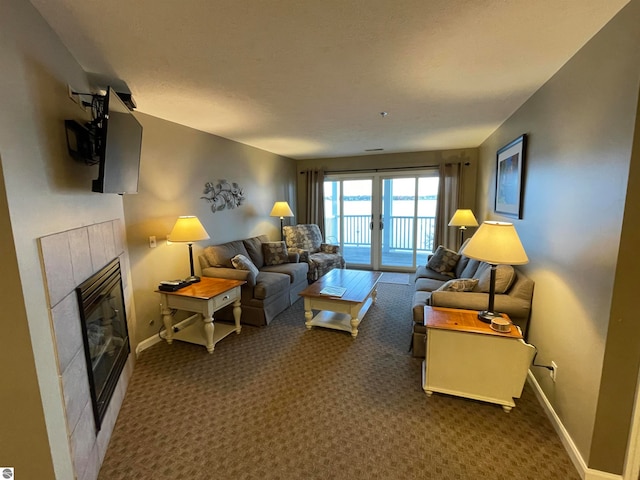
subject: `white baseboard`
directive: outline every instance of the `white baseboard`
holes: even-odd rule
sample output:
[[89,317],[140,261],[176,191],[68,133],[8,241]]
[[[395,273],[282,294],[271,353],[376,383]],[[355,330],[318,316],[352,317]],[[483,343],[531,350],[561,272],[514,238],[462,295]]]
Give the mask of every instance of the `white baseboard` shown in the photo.
[[588,468],[577,447],[547,398],[534,375],[529,370],[528,375],[528,382],[533,388],[537,398],[543,407],[554,428],[558,434],[564,447],[582,479],[585,480],[623,480],[623,476],[600,471]]
[[162,340],[159,336],[158,334],[153,335],[153,336],[146,339],[142,341],[137,345],[135,350],[136,358],[139,357],[140,353],[146,349],[149,348]]
[[[140,342],[137,346],[135,350],[136,358],[138,358],[139,354],[146,349],[164,340],[165,337],[164,330],[157,334],[156,334]],[[201,314],[194,314],[187,318],[174,325],[173,328],[181,329],[192,323]]]

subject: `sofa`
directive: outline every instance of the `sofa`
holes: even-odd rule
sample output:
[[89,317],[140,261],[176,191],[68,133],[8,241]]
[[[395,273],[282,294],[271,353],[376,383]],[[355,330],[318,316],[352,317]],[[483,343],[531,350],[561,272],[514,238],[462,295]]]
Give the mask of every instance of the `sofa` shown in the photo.
[[300,254],[300,261],[305,262],[309,265],[308,278],[310,284],[334,268],[345,268],[345,261],[341,253],[338,245],[327,244],[323,242],[322,234],[317,224],[300,224],[293,226],[284,226],[283,229],[286,245],[289,252],[295,252]]
[[[245,280],[247,283],[241,287],[241,323],[256,326],[268,325],[274,317],[290,306],[300,298],[298,294],[307,286],[308,263],[300,262],[300,257],[298,253],[287,251],[284,242],[270,242],[265,234],[254,237],[205,247],[199,260],[203,276],[221,278]],[[216,318],[233,321],[232,306],[228,306],[216,313]]]
[[[425,357],[426,333],[423,316],[425,305],[481,311],[487,309],[489,300],[489,288],[490,264],[466,257],[462,252],[464,245],[456,253],[439,246],[433,257],[444,251],[448,251],[448,261],[437,262],[432,256],[426,264],[418,267],[415,274],[415,289],[413,299],[413,326],[412,347],[413,357]],[[494,301],[494,310],[501,313],[506,313],[515,325],[519,326],[526,340],[528,330],[534,286],[534,282],[520,271],[509,265],[498,265],[496,272],[496,287]]]

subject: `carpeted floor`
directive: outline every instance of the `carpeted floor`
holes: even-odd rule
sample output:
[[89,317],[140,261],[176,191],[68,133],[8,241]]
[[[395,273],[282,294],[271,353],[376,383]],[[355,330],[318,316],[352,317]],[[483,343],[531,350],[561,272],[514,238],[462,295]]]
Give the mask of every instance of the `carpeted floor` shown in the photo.
[[372,306],[361,325],[356,340],[345,332],[316,328],[308,331],[304,326],[303,304],[299,301],[265,328],[245,327],[240,335],[233,335],[220,342],[211,356],[202,347],[181,342],[159,344],[141,352],[100,473],[99,480],[250,479],[349,479],[434,479],[443,480],[580,479],[529,385],[511,413],[505,414],[500,406],[438,394],[428,398],[421,389],[421,361],[407,352],[411,330],[411,286],[383,283],[378,286],[378,302]]
[[406,273],[388,272],[383,272],[382,276],[380,277],[379,282],[386,283],[399,284],[406,285],[410,283],[410,274]]

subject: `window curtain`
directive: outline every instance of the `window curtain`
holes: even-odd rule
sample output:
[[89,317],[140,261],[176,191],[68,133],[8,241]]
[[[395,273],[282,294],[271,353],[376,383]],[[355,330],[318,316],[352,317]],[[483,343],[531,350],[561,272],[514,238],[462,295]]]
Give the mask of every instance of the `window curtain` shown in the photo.
[[325,231],[324,220],[324,195],[323,191],[324,177],[324,170],[309,170],[302,172],[305,177],[306,193],[306,207],[305,209],[306,223],[314,224],[318,225],[324,238]]
[[434,249],[441,245],[452,250],[457,251],[458,247],[458,237],[459,233],[457,229],[447,225],[461,203],[462,199],[462,183],[463,167],[461,163],[450,163],[448,164],[442,163],[439,169],[439,180],[438,195],[436,211],[436,221],[434,237]]

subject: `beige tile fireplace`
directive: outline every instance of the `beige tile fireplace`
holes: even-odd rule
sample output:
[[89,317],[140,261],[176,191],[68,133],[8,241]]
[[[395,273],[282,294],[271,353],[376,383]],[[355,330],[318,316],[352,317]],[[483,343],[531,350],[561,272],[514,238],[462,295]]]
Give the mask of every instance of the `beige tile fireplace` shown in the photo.
[[80,313],[75,288],[113,259],[119,256],[121,266],[125,305],[130,338],[134,338],[132,303],[128,280],[128,261],[125,248],[124,233],[120,220],[112,220],[50,235],[40,238],[39,242],[52,328],[54,334],[59,379],[62,388],[68,438],[76,478],[80,480],[95,480],[106,451],[133,369],[135,359],[133,353],[129,355],[106,412],[100,431],[96,432],[81,328]]

